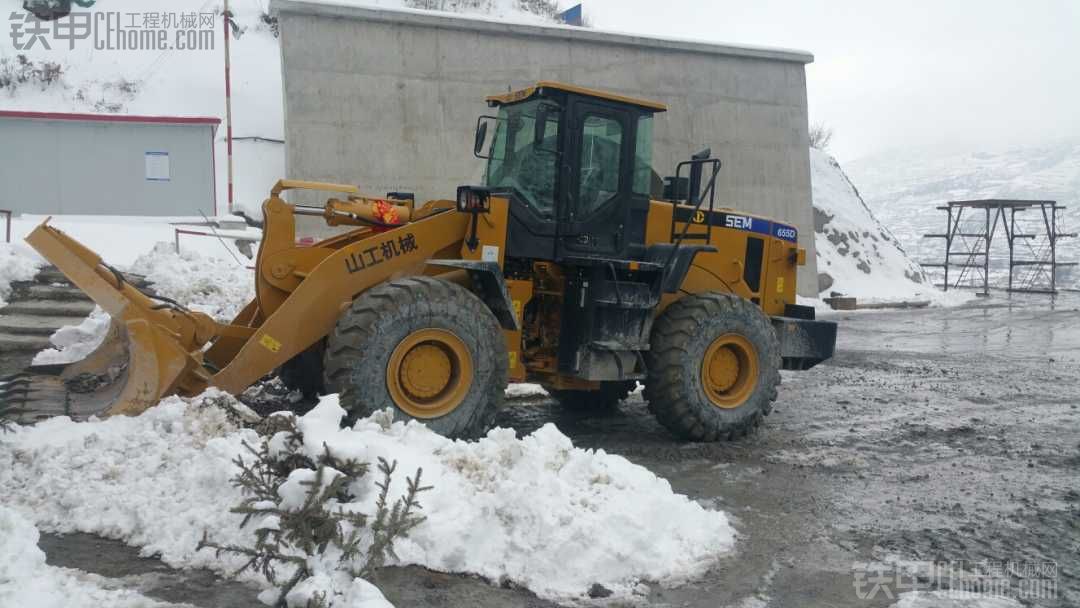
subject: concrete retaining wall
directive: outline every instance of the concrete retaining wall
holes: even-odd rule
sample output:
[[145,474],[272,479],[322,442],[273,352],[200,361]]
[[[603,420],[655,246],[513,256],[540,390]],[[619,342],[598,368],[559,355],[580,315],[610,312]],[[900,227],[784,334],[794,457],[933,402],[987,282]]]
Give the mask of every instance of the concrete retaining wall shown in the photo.
[[803,52],[753,47],[724,46],[614,34],[579,28],[521,25],[411,11],[398,11],[275,0],[271,6],[279,15],[285,107],[286,165],[290,178],[356,183],[366,192],[415,191],[419,200],[452,197],[458,184],[480,181],[484,163],[471,154],[476,117],[489,112],[483,96],[525,86],[541,79],[556,80],[661,101],[670,107],[656,118],[653,168],[662,176],[673,174],[676,163],[707,146],[723,161],[717,194],[720,205],[771,216],[794,224],[800,229],[800,244],[808,250],[808,263],[800,275],[800,294],[815,295],[816,283],[808,147],[805,66],[813,57]]

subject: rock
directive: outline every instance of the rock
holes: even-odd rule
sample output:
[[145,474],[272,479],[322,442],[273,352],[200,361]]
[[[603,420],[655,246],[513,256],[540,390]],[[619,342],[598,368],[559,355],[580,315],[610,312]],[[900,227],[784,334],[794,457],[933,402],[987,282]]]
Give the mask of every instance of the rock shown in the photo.
[[588,590],[588,597],[596,599],[610,597],[613,593],[611,590],[598,583],[594,583]]
[[823,272],[818,274],[818,293],[821,293],[830,288],[834,284],[834,279],[827,273]]
[[823,234],[825,225],[829,223],[833,218],[833,216],[815,206],[813,207],[815,232]]

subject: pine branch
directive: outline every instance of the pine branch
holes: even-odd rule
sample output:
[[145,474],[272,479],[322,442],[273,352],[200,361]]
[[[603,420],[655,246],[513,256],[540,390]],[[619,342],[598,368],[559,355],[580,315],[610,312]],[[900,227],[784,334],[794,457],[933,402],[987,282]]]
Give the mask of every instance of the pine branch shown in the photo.
[[[404,495],[390,503],[389,490],[398,463],[379,458],[380,479],[375,483],[379,490],[374,517],[349,510],[345,505],[356,501],[350,487],[369,472],[369,463],[336,457],[324,442],[321,455],[313,461],[304,454],[303,436],[293,416],[271,416],[262,430],[272,438],[284,434],[283,452],[271,454],[267,439],[257,449],[246,442],[242,445],[249,456],[238,455],[233,462],[237,470],[231,481],[244,494],[241,502],[230,511],[244,516],[239,527],[244,528],[254,521],[264,522],[254,530],[253,546],[224,545],[214,542],[204,533],[197,549],[213,549],[216,555],[231,554],[246,558],[235,574],[251,571],[259,573],[279,590],[277,605],[284,606],[285,597],[298,583],[312,575],[307,558],[323,554],[331,546],[340,550],[339,563],[356,576],[365,576],[391,559],[398,559],[393,543],[424,521],[418,495],[432,488],[421,484],[422,469],[418,469],[414,477],[406,479],[407,489]],[[311,477],[299,482],[304,488],[303,502],[296,508],[288,509],[281,506],[281,488],[296,470],[314,472]],[[326,596],[315,596],[307,603],[310,608],[326,607]],[[278,569],[282,566],[295,568],[286,581],[280,581]],[[364,564],[357,571],[352,564]],[[366,532],[371,529],[370,542]]]
[[368,550],[368,558],[356,576],[370,575],[375,569],[385,565],[388,557],[397,560],[398,556],[394,550],[394,542],[399,538],[406,538],[410,531],[425,520],[424,516],[415,514],[421,507],[417,497],[422,492],[430,490],[431,486],[421,486],[422,468],[418,468],[414,478],[406,478],[407,490],[404,498],[396,499],[391,508],[387,506],[389,487],[398,462],[389,463],[380,456],[379,461],[379,469],[383,476],[381,481],[375,484],[380,490],[376,503],[376,514],[371,527],[373,535],[372,543]]

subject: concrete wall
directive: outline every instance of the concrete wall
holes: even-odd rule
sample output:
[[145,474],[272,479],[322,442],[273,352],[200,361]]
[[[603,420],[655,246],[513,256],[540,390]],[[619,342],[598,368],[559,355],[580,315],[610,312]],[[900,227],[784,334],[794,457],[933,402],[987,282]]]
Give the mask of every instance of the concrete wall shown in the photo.
[[420,200],[452,197],[457,184],[479,181],[484,164],[471,155],[476,116],[489,112],[483,97],[550,79],[666,102],[669,112],[658,115],[654,133],[654,167],[661,176],[673,174],[676,163],[707,146],[723,161],[717,196],[721,205],[767,215],[795,224],[800,230],[800,244],[808,250],[808,264],[800,275],[800,294],[815,295],[816,280],[808,151],[805,64],[813,59],[807,53],[754,47],[734,47],[611,34],[582,28],[525,26],[423,13],[359,8],[274,0],[281,30],[287,168],[290,178],[353,182],[367,192],[414,191]]
[[[200,212],[214,215],[214,175],[211,124],[162,124],[0,117],[0,208],[25,213],[41,214],[198,216]],[[169,181],[146,180],[145,155],[147,151],[169,153]]]

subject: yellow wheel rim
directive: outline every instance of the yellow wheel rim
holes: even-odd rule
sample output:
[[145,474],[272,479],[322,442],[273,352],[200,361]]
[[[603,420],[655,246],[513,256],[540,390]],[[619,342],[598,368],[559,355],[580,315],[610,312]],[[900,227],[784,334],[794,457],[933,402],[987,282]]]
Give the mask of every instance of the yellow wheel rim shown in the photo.
[[452,331],[428,328],[416,331],[405,337],[392,352],[387,368],[387,385],[392,399],[401,410],[414,418],[429,419],[443,416],[451,412],[462,403],[472,384],[474,369],[472,357],[465,343]]
[[706,394],[713,405],[723,409],[734,409],[745,403],[756,387],[758,376],[758,358],[756,350],[751,342],[742,335],[734,334],[724,334],[713,341],[706,351],[701,368],[701,380]]

